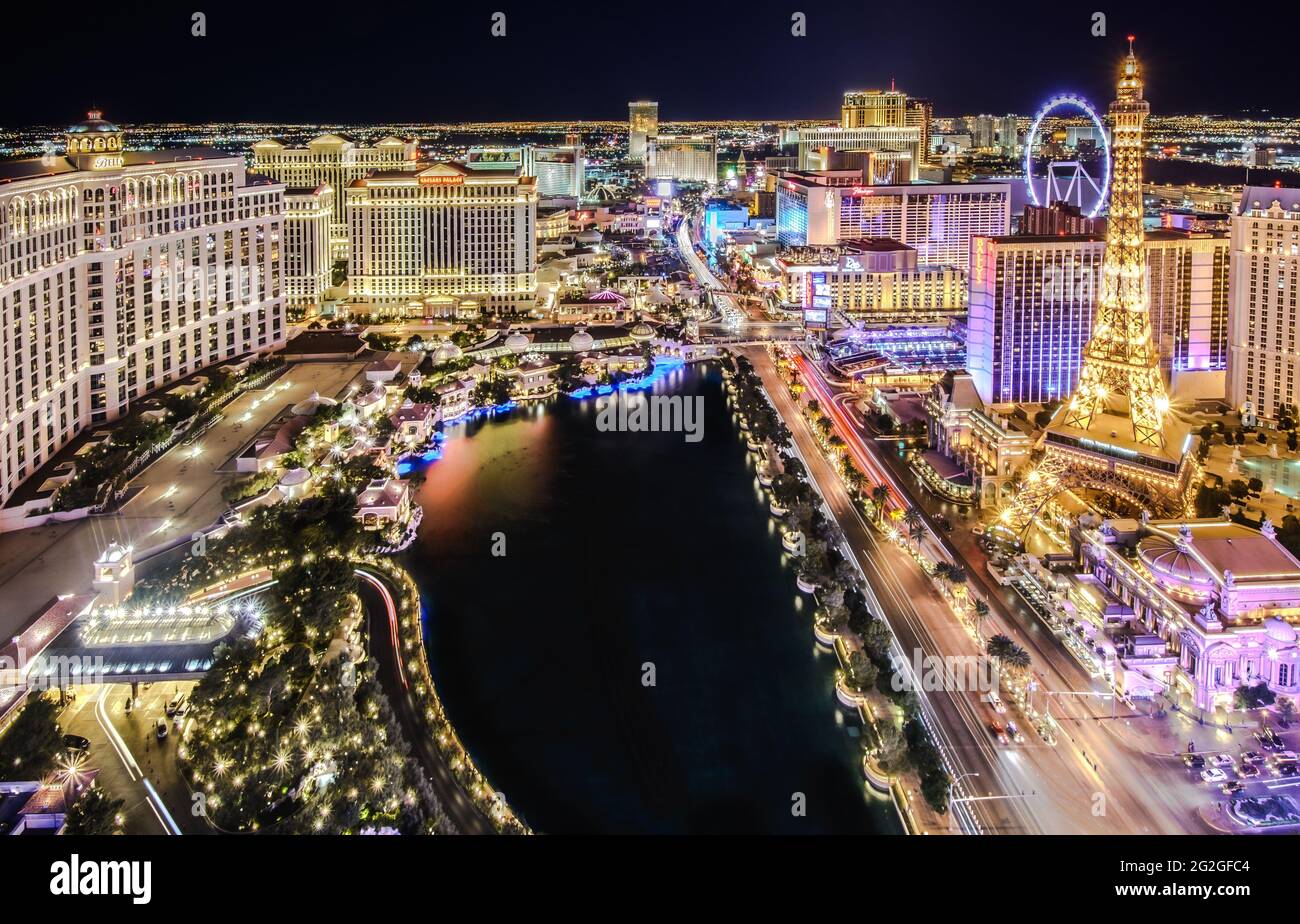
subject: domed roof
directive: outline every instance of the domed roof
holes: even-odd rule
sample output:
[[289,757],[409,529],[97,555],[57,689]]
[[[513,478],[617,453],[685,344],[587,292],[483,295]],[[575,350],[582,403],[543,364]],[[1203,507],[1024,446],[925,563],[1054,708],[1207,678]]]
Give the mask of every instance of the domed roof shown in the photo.
[[585,352],[590,350],[594,344],[594,339],[590,333],[584,329],[578,329],[569,339],[570,348],[575,352]]
[[300,467],[289,469],[279,481],[280,486],[287,487],[293,487],[301,485],[310,480],[312,476],[310,470]]
[[1264,620],[1263,624],[1268,638],[1286,645],[1295,645],[1297,640],[1297,632],[1296,628],[1280,618],[1270,617]]
[[629,336],[634,340],[642,341],[653,339],[655,332],[653,328],[644,321],[639,321],[628,330]]
[[1182,585],[1189,590],[1205,591],[1214,586],[1215,582],[1212,576],[1189,549],[1181,546],[1177,541],[1161,536],[1151,536],[1139,542],[1138,553],[1140,558],[1154,574]]
[[87,113],[87,119],[70,126],[67,131],[74,134],[93,133],[113,133],[122,131],[119,126],[102,118],[102,113],[98,110],[92,110]]
[[586,244],[589,243],[599,243],[603,241],[603,236],[600,231],[593,229],[590,229],[579,232],[576,236],[577,242]]
[[434,364],[441,364],[461,357],[462,353],[461,348],[449,340],[442,340],[437,345],[432,354]]
[[376,383],[376,385],[369,391],[355,399],[355,405],[362,408],[369,407],[385,400],[387,393],[386,389],[382,383]]
[[300,416],[313,416],[320,407],[337,405],[334,399],[323,396],[314,391],[311,395],[291,408],[291,413]]
[[504,346],[514,352],[519,353],[527,349],[530,345],[530,341],[528,337],[521,332],[515,332],[506,338]]
[[608,289],[604,289],[591,295],[589,300],[595,302],[626,303],[627,299],[618,293]]

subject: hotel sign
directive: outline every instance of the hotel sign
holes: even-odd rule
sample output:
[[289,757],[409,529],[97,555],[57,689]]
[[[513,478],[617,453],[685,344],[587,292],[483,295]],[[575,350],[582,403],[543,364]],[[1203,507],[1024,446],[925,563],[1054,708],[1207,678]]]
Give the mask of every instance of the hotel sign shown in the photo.
[[91,164],[92,170],[100,170],[119,169],[123,167],[124,163],[124,158],[120,155],[101,155],[94,158]]
[[463,185],[463,177],[459,175],[432,175],[432,176],[419,176],[419,185],[424,186],[438,186],[459,185]]

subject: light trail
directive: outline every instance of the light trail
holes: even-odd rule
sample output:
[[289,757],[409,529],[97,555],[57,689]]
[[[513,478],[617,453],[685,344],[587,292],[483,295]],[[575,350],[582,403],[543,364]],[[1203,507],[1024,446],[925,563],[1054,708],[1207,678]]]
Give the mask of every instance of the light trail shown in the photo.
[[402,662],[401,648],[399,640],[397,612],[394,601],[385,584],[375,576],[361,569],[356,569],[355,574],[375,588],[383,600],[387,610],[389,625],[390,635],[399,676],[404,689],[409,689],[409,685]]

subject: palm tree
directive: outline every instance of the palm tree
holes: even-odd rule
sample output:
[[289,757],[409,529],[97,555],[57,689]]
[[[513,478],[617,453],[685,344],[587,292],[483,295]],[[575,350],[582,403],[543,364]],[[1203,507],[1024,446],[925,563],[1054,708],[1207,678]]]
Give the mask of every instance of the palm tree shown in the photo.
[[903,523],[907,527],[910,538],[916,541],[920,533],[923,521],[923,517],[920,511],[915,507],[910,507],[906,512],[903,518]]
[[977,639],[982,637],[982,626],[984,621],[988,616],[990,612],[990,608],[986,601],[982,600],[975,600],[973,609],[975,614]]
[[996,660],[1000,661],[1013,649],[1018,647],[1014,641],[1007,636],[1002,634],[994,634],[988,641],[985,646],[987,655]]
[[882,484],[878,484],[871,489],[871,498],[875,507],[877,524],[879,525],[883,520],[884,507],[889,495],[888,487]]

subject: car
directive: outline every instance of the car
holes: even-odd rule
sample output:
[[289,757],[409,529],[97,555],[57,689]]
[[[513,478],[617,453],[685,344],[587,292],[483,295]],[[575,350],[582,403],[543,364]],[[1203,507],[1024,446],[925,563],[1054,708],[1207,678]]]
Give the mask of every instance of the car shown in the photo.
[[169,726],[167,720],[161,717],[156,721],[155,728],[156,737],[161,741],[169,735]]
[[1211,762],[1218,767],[1235,767],[1234,757],[1226,752],[1220,752],[1212,757]]
[[1296,752],[1292,750],[1282,750],[1273,754],[1271,759],[1276,762],[1287,761],[1295,761],[1299,759]]
[[1265,760],[1264,756],[1258,752],[1253,750],[1243,751],[1240,755],[1240,760],[1242,764],[1252,764]]
[[1005,704],[996,692],[991,691],[987,694],[987,698],[994,711],[1000,714],[1005,714],[1007,709]]
[[1229,796],[1235,795],[1244,791],[1244,785],[1237,781],[1229,781],[1221,784],[1220,789],[1223,794]]
[[1208,768],[1200,771],[1200,777],[1204,782],[1212,784],[1219,784],[1225,782],[1228,778],[1226,773],[1222,770],[1218,768]]
[[1024,743],[1026,739],[1023,734],[1018,728],[1014,722],[1007,722],[1007,733],[1015,743]]
[[62,738],[64,748],[69,751],[88,752],[91,746],[90,741],[83,736],[71,734],[65,734]]
[[1244,779],[1252,779],[1260,776],[1261,772],[1260,768],[1257,764],[1244,762],[1237,768],[1238,776]]
[[1183,756],[1183,760],[1186,766],[1190,769],[1199,769],[1205,766],[1205,762],[1204,757],[1199,754],[1191,753]]
[[1274,776],[1283,777],[1294,777],[1300,774],[1300,764],[1295,761],[1281,761],[1274,765],[1272,772]]
[[1255,736],[1264,750],[1272,752],[1281,751],[1285,749],[1285,744],[1275,732],[1271,729],[1263,729],[1255,733]]
[[996,721],[989,722],[989,729],[998,743],[1005,745],[1010,743],[1005,727]]
[[169,717],[175,716],[179,714],[183,714],[185,707],[185,694],[181,692],[177,692],[173,697],[165,706],[165,714]]

